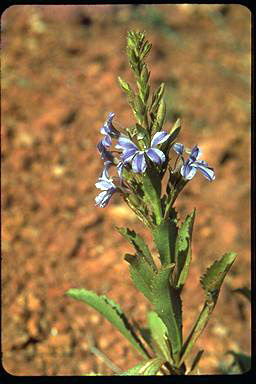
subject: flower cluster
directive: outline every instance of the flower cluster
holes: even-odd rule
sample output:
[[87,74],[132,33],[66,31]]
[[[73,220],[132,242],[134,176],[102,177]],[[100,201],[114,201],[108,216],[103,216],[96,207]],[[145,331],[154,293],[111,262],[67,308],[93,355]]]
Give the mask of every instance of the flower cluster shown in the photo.
[[157,132],[154,136],[151,141],[150,147],[143,150],[140,150],[129,138],[123,137],[120,138],[115,148],[120,149],[124,152],[121,154],[121,160],[125,163],[131,163],[133,172],[138,173],[144,173],[147,167],[145,156],[146,154],[151,160],[151,161],[159,165],[163,164],[165,160],[165,156],[163,152],[155,147],[160,144],[161,144],[167,140],[170,135],[165,131]]
[[[113,184],[113,180],[109,178],[108,170],[112,165],[116,165],[119,178],[122,184],[122,172],[124,167],[130,164],[131,168],[134,173],[145,173],[147,166],[145,155],[149,157],[151,161],[159,165],[163,164],[165,160],[165,154],[159,149],[156,147],[168,139],[170,135],[166,131],[158,132],[152,138],[149,149],[145,147],[141,151],[134,142],[130,140],[128,136],[120,133],[113,125],[113,120],[115,113],[111,112],[103,126],[100,130],[100,133],[104,135],[104,138],[98,143],[97,148],[101,157],[104,161],[104,166],[102,174],[95,186],[103,191],[95,198],[96,204],[100,207],[105,207],[109,201],[113,193],[117,191],[117,187]],[[112,144],[112,137],[118,140],[115,148],[122,151],[119,159],[115,158],[113,154],[109,149]],[[122,187],[118,189],[122,192]]]
[[[194,176],[195,175],[197,170],[202,173],[202,175],[208,179],[209,181],[213,181],[215,178],[215,173],[213,169],[214,168],[209,167],[207,162],[206,162],[202,160],[197,160],[201,157],[202,153],[201,149],[200,149],[196,144],[190,152],[190,155],[188,159],[184,162],[180,170],[181,175],[187,180],[191,180]],[[186,151],[183,144],[177,143],[173,145],[173,148],[178,155],[182,156],[184,152],[189,152],[187,151]]]
[[[137,145],[132,141],[130,137],[119,132],[113,125],[113,120],[115,113],[109,113],[106,121],[99,131],[105,137],[98,143],[97,148],[101,157],[104,161],[104,167],[101,175],[96,185],[101,191],[95,200],[98,207],[105,207],[112,196],[116,191],[123,192],[123,179],[122,175],[124,167],[136,174],[141,174],[145,172],[147,168],[147,157],[154,163],[160,166],[164,164],[166,160],[166,156],[164,152],[156,147],[167,141],[171,135],[164,131],[160,131],[155,133],[148,148],[144,143]],[[215,174],[213,168],[209,167],[205,161],[199,159],[202,153],[197,145],[190,151],[186,150],[183,144],[176,143],[172,147],[182,160],[182,165],[180,169],[180,174],[185,180],[189,180],[193,178],[197,170],[201,172],[207,179],[211,181],[215,179]],[[121,186],[117,187],[109,177],[108,169],[112,166],[116,166],[119,180]],[[118,140],[114,148],[118,151],[114,151],[120,155],[117,159],[109,148],[112,146],[112,138]],[[184,162],[183,155],[185,151],[190,154],[188,159]]]

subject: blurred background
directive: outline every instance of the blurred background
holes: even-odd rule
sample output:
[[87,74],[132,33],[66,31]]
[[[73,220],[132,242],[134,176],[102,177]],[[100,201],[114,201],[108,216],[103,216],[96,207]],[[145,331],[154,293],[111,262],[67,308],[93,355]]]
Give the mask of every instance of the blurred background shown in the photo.
[[1,19],[1,45],[2,175],[2,347],[4,368],[13,375],[82,375],[92,371],[113,375],[111,369],[93,349],[93,345],[106,355],[121,369],[129,368],[141,359],[136,352],[129,349],[128,342],[91,308],[63,295],[70,288],[84,288],[108,295],[119,303],[125,312],[145,326],[148,303],[132,286],[123,254],[132,250],[113,228],[113,224],[136,229],[153,246],[150,235],[117,195],[105,209],[96,208],[93,201],[98,192],[94,186],[103,166],[95,146],[102,137],[99,131],[109,112],[116,112],[114,123],[120,129],[131,125],[134,120],[125,96],[118,84],[117,76],[132,82],[125,51],[127,31],[134,29],[145,32],[153,47],[147,62],[151,73],[151,84],[153,89],[165,81],[167,113],[165,129],[169,129],[177,118],[181,118],[182,130],[178,141],[189,147],[199,144],[203,151],[203,157],[216,170],[216,180],[210,183],[199,174],[190,182],[176,203],[181,219],[196,206],[197,214],[194,228],[193,255],[189,279],[183,295],[184,338],[194,322],[203,301],[203,292],[199,284],[199,277],[213,261],[227,251],[236,251],[238,257],[226,279],[210,322],[194,348],[194,354],[202,347],[205,352],[200,364],[201,374],[221,373],[221,364],[230,363],[224,353],[229,349],[250,354],[250,309],[244,297],[232,293],[233,289],[250,285],[250,141],[251,17],[248,9],[240,5],[158,5],[24,6],[13,6],[5,11]]

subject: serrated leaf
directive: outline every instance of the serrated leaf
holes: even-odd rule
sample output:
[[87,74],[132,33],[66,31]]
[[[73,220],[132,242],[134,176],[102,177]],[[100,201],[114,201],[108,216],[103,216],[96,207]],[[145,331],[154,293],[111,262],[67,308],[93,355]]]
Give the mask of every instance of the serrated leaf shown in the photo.
[[153,236],[155,244],[159,253],[160,259],[162,265],[166,265],[175,262],[175,242],[177,230],[175,219],[169,219],[162,222],[154,228],[153,232]]
[[216,291],[217,292],[220,290],[222,283],[227,273],[231,267],[234,261],[235,261],[236,255],[234,252],[228,252],[223,255],[221,259],[214,262],[206,271],[202,276],[200,280],[201,285],[206,293],[206,295],[212,293]]
[[142,256],[142,254],[138,254],[134,255],[126,254],[124,258],[130,264],[129,268],[132,280],[139,291],[141,291],[144,295],[149,301],[152,301],[151,283],[154,273],[154,272],[150,266],[147,262]]
[[163,267],[159,270],[157,275],[153,278],[152,285],[152,293],[154,308],[158,315],[162,320],[166,326],[168,330],[169,339],[171,343],[172,350],[172,354],[175,361],[178,360],[181,347],[182,340],[181,329],[181,304],[180,300],[177,300],[178,294],[177,292],[172,292],[173,289],[170,285],[169,281],[169,277],[171,272],[175,266],[175,263]]
[[173,362],[171,355],[170,345],[169,343],[168,336],[168,332],[167,328],[161,319],[157,314],[156,312],[152,311],[148,313],[148,321],[149,327],[151,334],[151,335],[159,355],[159,353],[169,362]]
[[182,288],[184,285],[188,275],[191,259],[191,255],[192,249],[191,251],[192,234],[193,226],[195,215],[195,209],[190,215],[188,215],[180,227],[177,236],[175,246],[176,273],[175,280],[175,284],[177,288]]
[[216,304],[221,286],[224,279],[227,273],[231,267],[235,259],[236,254],[232,252],[224,254],[220,260],[214,262],[211,267],[207,269],[206,273],[201,277],[200,282],[202,286],[205,291],[206,296],[204,305],[190,333],[182,347],[182,351],[180,360],[179,365],[183,362],[193,347],[195,342],[205,328],[214,309]]
[[122,376],[134,376],[139,375],[146,376],[155,375],[159,370],[162,365],[165,361],[163,358],[159,357],[154,357],[156,358],[149,359],[140,363],[124,372],[119,375]]
[[66,293],[66,295],[86,303],[95,309],[101,314],[118,329],[120,333],[127,338],[136,349],[140,352],[143,357],[148,357],[148,354],[135,332],[132,325],[129,322],[126,316],[120,307],[115,302],[104,295],[100,295],[100,296],[93,292],[85,289],[69,289]]
[[120,228],[115,226],[115,229],[127,240],[133,245],[136,251],[136,252],[141,253],[143,257],[148,263],[155,272],[157,271],[157,268],[151,254],[147,245],[142,237],[133,230],[131,230],[128,228]]

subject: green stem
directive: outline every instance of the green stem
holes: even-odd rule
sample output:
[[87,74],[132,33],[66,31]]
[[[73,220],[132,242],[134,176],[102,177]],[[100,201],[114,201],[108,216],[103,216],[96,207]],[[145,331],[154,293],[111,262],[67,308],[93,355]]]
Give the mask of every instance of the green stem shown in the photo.
[[169,212],[173,205],[176,200],[176,199],[181,191],[185,186],[188,182],[188,180],[181,179],[179,183],[175,187],[169,196],[169,198],[167,201],[164,214],[164,220],[166,220],[168,216]]
[[215,304],[215,302],[211,301],[206,301],[202,310],[198,317],[198,318],[194,326],[187,339],[183,345],[182,349],[181,356],[179,363],[179,367],[183,363],[185,359],[193,347],[195,343],[195,342],[202,332],[207,324],[209,320],[209,318],[214,308]]

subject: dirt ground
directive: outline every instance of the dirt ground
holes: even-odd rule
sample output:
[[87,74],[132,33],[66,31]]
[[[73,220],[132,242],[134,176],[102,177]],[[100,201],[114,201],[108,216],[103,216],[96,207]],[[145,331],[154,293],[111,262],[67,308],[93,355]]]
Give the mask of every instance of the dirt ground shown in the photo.
[[128,315],[145,325],[148,303],[133,287],[123,255],[132,249],[114,229],[113,225],[132,227],[153,245],[150,235],[117,194],[105,209],[95,207],[94,199],[97,194],[95,183],[102,169],[102,163],[95,146],[102,137],[99,131],[109,112],[116,112],[115,122],[117,127],[130,126],[134,120],[125,96],[117,83],[117,75],[131,81],[125,50],[127,30],[143,30],[154,46],[148,61],[152,87],[156,88],[163,80],[166,84],[167,130],[179,116],[182,122],[182,131],[178,140],[190,148],[197,144],[203,149],[203,158],[216,170],[216,179],[212,184],[200,175],[194,177],[176,203],[181,219],[196,206],[197,210],[193,241],[193,256],[189,278],[183,297],[184,335],[186,336],[196,317],[203,301],[203,292],[199,284],[200,276],[213,261],[227,251],[236,251],[238,257],[226,279],[212,318],[194,349],[194,353],[203,347],[205,352],[200,364],[200,374],[221,373],[221,362],[231,363],[224,354],[229,349],[250,354],[250,306],[243,297],[232,293],[233,289],[250,285],[250,113],[251,23],[249,10],[241,5],[191,5],[135,6],[129,5],[99,6],[15,6],[6,10],[1,19],[2,76],[1,80],[2,140],[2,335],[3,367],[13,375],[84,375],[91,371],[110,375],[114,372],[91,348],[91,342],[119,368],[127,369],[142,359],[130,348],[127,341],[107,322],[91,308],[63,295],[70,288],[85,288],[106,294],[117,302]]

